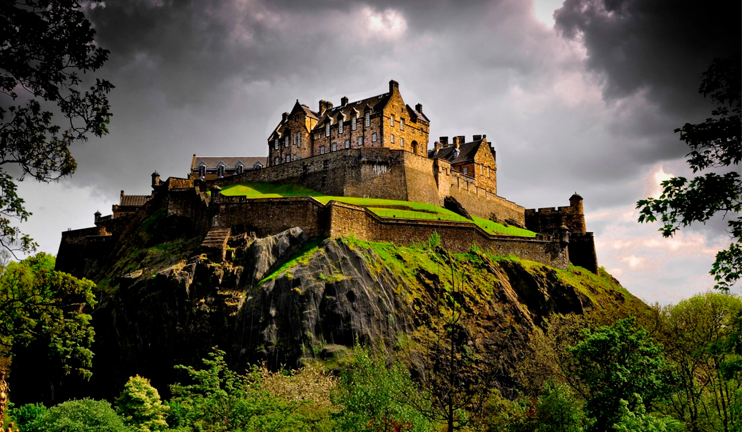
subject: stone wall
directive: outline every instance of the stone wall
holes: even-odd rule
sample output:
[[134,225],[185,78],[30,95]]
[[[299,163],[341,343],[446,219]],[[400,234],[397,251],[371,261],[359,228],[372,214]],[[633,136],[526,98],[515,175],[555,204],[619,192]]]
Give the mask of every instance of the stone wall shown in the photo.
[[357,238],[372,241],[386,241],[406,245],[416,242],[426,242],[435,231],[441,237],[443,246],[455,253],[468,252],[474,243],[483,250],[488,250],[496,254],[506,256],[512,254],[528,260],[539,262],[556,268],[567,269],[568,259],[566,247],[558,242],[506,236],[492,236],[473,224],[450,221],[428,221],[381,218],[364,208],[336,202],[329,206],[330,230],[329,237],[344,237],[352,235]]
[[526,227],[530,230],[541,233],[552,233],[557,231],[561,225],[565,225],[571,233],[586,232],[584,216],[580,207],[570,205],[554,208],[525,209],[525,213]]
[[570,234],[569,242],[569,260],[573,265],[580,266],[592,272],[597,274],[598,270],[598,263],[594,240],[594,236],[592,232],[586,233],[574,233]]
[[261,237],[276,234],[293,227],[300,227],[311,237],[326,237],[323,215],[326,207],[311,197],[259,199],[247,199],[243,197],[229,197],[221,196],[216,203],[219,209],[215,214],[215,227],[231,228],[233,233],[254,232]]

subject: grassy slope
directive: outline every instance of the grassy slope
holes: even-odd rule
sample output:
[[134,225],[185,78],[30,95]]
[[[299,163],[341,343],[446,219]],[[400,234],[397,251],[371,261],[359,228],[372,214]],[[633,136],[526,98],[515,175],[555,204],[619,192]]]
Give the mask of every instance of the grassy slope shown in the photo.
[[[334,196],[324,195],[307,187],[292,185],[278,185],[267,183],[247,183],[223,186],[222,194],[226,196],[244,196],[250,198],[266,198],[310,196],[325,204],[332,200],[365,207],[381,217],[432,220],[443,220],[465,222],[472,222],[447,209],[430,204],[417,202],[382,199]],[[473,222],[490,234],[535,237],[536,233],[531,231],[498,223],[480,218],[474,217]]]

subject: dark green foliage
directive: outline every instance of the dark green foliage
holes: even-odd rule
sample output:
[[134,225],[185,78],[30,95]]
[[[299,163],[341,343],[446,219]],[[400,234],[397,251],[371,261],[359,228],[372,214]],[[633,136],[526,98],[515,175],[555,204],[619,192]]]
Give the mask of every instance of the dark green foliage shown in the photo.
[[167,406],[162,405],[158,391],[151,385],[148,379],[137,376],[129,378],[122,393],[116,400],[116,411],[122,418],[127,425],[135,432],[152,432],[165,430],[168,426],[165,419],[168,410]]
[[408,371],[401,363],[395,362],[388,364],[383,358],[371,355],[364,349],[357,346],[354,350],[354,362],[348,371],[343,372],[340,384],[333,396],[335,403],[343,407],[337,417],[337,427],[344,431],[433,431],[432,426],[412,404],[419,392]]
[[12,408],[10,411],[10,415],[12,419],[21,432],[29,431],[30,425],[49,410],[41,403],[35,403],[33,404],[29,404],[23,405],[17,408]]
[[[20,168],[22,178],[27,175],[37,180],[47,182],[73,173],[77,166],[69,148],[74,141],[85,140],[90,133],[100,137],[108,132],[107,127],[111,115],[107,94],[113,87],[108,81],[97,79],[87,91],[81,88],[84,84],[78,73],[92,72],[100,68],[107,59],[108,51],[97,46],[93,39],[95,32],[83,13],[81,4],[73,0],[19,0],[0,2],[0,68],[0,165],[11,164]],[[17,228],[11,226],[11,218],[24,222],[31,214],[24,209],[24,200],[17,195],[15,179],[2,168],[0,172],[0,245],[25,251],[33,250],[36,244]],[[52,110],[61,114],[63,127],[55,123]]]
[[85,313],[85,308],[92,308],[96,303],[93,291],[95,285],[87,279],[78,279],[68,274],[54,270],[55,261],[53,256],[40,253],[17,263],[10,263],[0,277],[0,355],[7,356],[12,355],[14,347],[24,346],[35,340],[41,340],[48,344],[50,356],[60,362],[65,374],[73,371],[88,379],[91,375],[90,368],[93,354],[90,348],[93,341],[94,331],[91,322],[91,316]]
[[116,413],[108,402],[89,399],[68,401],[50,408],[33,422],[23,431],[34,432],[129,432],[122,420]]
[[740,139],[742,126],[740,98],[741,90],[740,57],[727,59],[716,59],[704,74],[700,92],[705,96],[709,96],[716,107],[712,112],[713,117],[700,124],[687,124],[675,130],[692,151],[687,154],[688,162],[694,173],[709,169],[732,169],[727,173],[709,172],[689,180],[683,177],[678,177],[662,182],[663,191],[661,197],[637,201],[637,208],[642,209],[638,222],[653,222],[660,218],[663,224],[660,230],[665,237],[670,237],[681,228],[695,222],[705,222],[718,213],[726,217],[730,212],[732,217],[728,218],[728,228],[732,241],[730,248],[718,252],[711,271],[716,281],[716,288],[727,290],[742,276],[742,184],[739,171],[739,164],[742,157],[742,145]]
[[650,405],[654,401],[668,394],[672,375],[672,367],[665,359],[662,353],[662,347],[655,344],[644,328],[635,324],[634,317],[620,320],[610,327],[601,327],[595,330],[583,329],[584,340],[568,350],[572,353],[574,364],[574,373],[587,387],[586,413],[596,421],[588,430],[598,432],[604,432],[620,418],[621,400],[629,401],[629,409],[633,411],[638,396]]
[[676,420],[670,417],[662,415],[653,415],[647,413],[642,400],[638,395],[635,395],[634,411],[629,410],[629,403],[625,400],[620,400],[620,416],[616,423],[612,426],[612,430],[619,432],[681,432],[685,431],[684,425]]
[[552,382],[547,382],[541,395],[538,397],[536,405],[536,422],[538,432],[580,432],[583,430],[584,414],[580,404],[575,396],[567,385],[559,385]]
[[224,352],[214,348],[207,359],[202,359],[205,369],[198,369],[188,366],[175,366],[187,372],[193,383],[189,385],[176,384],[172,386],[173,397],[168,403],[170,410],[169,425],[180,431],[218,432],[225,431],[287,431],[328,430],[315,424],[305,423],[297,411],[299,404],[278,397],[263,389],[260,370],[255,368],[244,377],[229,369],[224,359]]

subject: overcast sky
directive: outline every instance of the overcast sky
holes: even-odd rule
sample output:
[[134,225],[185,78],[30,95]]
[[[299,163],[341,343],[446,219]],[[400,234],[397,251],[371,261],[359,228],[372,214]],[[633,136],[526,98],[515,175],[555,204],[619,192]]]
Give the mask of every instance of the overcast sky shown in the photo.
[[583,195],[588,229],[596,235],[599,262],[637,296],[649,302],[671,303],[711,288],[714,282],[708,274],[715,252],[729,243],[722,220],[685,230],[672,239],[662,239],[655,226],[637,224],[636,200],[659,193],[659,181],[674,175],[690,175],[683,158],[688,149],[672,131],[687,122],[700,122],[710,114],[710,104],[697,92],[701,75],[713,58],[740,52],[740,2],[732,1],[700,2],[669,0],[535,0],[463,1],[459,0],[358,1],[239,0],[235,1],[117,0],[98,4],[86,12],[98,32],[95,40],[112,54],[99,75],[113,82],[111,135],[76,145],[73,151],[80,169],[73,177],[52,185],[23,182],[21,192],[34,216],[22,227],[39,241],[42,250],[56,254],[63,229],[91,227],[96,209],[108,215],[122,188],[129,194],[149,194],[150,175],[155,169],[165,178],[186,176],[192,155],[267,156],[267,136],[296,99],[316,109],[320,98],[338,104],[343,95],[353,100],[386,92],[390,78],[398,81],[406,104],[422,103],[431,121],[431,143],[440,136],[486,134],[497,150],[499,194],[528,208],[566,205],[573,191]]

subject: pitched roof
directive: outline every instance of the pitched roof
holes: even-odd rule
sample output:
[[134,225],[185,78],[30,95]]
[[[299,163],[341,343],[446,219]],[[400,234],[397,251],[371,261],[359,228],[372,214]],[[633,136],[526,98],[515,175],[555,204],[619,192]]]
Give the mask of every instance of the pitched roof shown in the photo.
[[252,169],[255,164],[259,162],[263,167],[267,167],[267,157],[218,157],[198,156],[194,156],[191,168],[192,171],[197,170],[199,165],[204,164],[207,170],[210,169],[216,169],[220,162],[224,164],[226,169],[235,169],[241,161],[241,164],[247,169]]
[[426,122],[430,123],[430,121],[424,113],[420,111],[413,109],[410,105],[406,105],[409,114],[411,119],[415,118],[417,119],[421,119]]
[[385,93],[380,95],[375,96],[331,108],[325,111],[313,129],[314,130],[324,127],[324,125],[328,119],[333,124],[338,123],[338,118],[341,114],[344,116],[344,120],[349,120],[355,111],[361,117],[368,107],[374,111],[378,111],[384,108],[390,97],[391,93]]
[[458,155],[455,151],[455,146],[449,145],[440,149],[429,157],[435,159],[446,159],[452,164],[471,162],[474,162],[474,158],[483,140],[479,139],[471,142],[465,143],[460,145]]
[[120,206],[126,206],[139,207],[145,204],[151,197],[150,195],[122,195],[120,198]]

